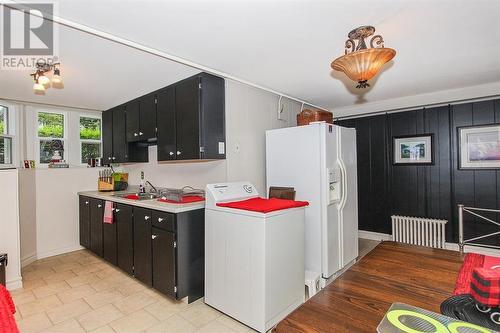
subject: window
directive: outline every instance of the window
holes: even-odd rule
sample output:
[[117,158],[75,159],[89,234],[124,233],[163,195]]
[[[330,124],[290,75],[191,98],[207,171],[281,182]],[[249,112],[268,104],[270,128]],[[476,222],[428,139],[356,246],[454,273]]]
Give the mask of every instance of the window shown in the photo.
[[101,120],[100,118],[85,116],[80,116],[80,151],[81,163],[84,164],[91,158],[98,158],[102,156],[101,149]]
[[38,127],[37,131],[39,143],[39,159],[40,163],[49,163],[56,152],[57,151],[64,160],[64,151],[66,134],[65,131],[65,115],[61,113],[45,112],[37,112],[37,121]]
[[0,105],[0,166],[5,165],[12,165],[12,136],[9,135],[8,112],[8,107]]

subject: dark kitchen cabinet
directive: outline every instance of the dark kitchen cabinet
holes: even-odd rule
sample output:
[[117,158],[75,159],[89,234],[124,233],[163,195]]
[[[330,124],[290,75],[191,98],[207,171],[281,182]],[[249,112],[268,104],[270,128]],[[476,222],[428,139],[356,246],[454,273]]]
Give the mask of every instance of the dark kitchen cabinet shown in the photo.
[[153,227],[152,230],[152,249],[153,281],[153,287],[161,292],[174,298],[176,298],[176,294],[177,290],[175,278],[176,266],[176,248],[175,233],[163,230],[159,228]]
[[128,161],[128,146],[126,138],[126,117],[125,110],[124,106],[120,106],[112,109],[113,118],[113,129],[112,133],[113,141],[113,150],[112,163],[122,163]]
[[[103,223],[102,227],[103,229],[103,258],[112,264],[117,265],[117,225],[115,220],[113,218],[113,223]],[[113,211],[115,210],[113,206]]]
[[126,272],[131,275],[133,274],[134,258],[133,259],[134,253],[133,244],[134,240],[133,219],[133,210],[132,206],[116,203],[115,208],[114,216],[117,229],[117,266]]
[[102,157],[104,163],[108,163],[112,162],[113,154],[113,128],[114,124],[113,119],[113,112],[110,110],[106,112],[103,112],[102,117],[102,139],[103,143],[102,150]]
[[99,256],[103,257],[103,220],[104,204],[103,200],[91,198],[90,201],[90,250]]
[[151,228],[152,212],[147,209],[136,207],[134,207],[133,212],[134,238],[134,276],[147,285],[152,286],[152,237]]
[[157,111],[158,119],[157,123],[158,129],[158,160],[165,161],[174,159],[179,160],[208,159],[225,159],[225,152],[224,79],[205,73],[201,73],[187,79],[183,80],[160,92],[157,96],[158,102]]
[[139,141],[140,139],[140,105],[139,101],[135,100],[126,104],[126,137],[128,142],[132,142]]
[[140,109],[140,126],[139,137],[141,141],[150,141],[156,139],[157,135],[156,131],[157,121],[157,115],[156,94],[149,94],[139,99]]
[[[126,204],[114,203],[114,224],[103,224],[104,200],[89,198],[83,195],[79,198],[80,206],[80,237],[82,245],[146,284],[175,299],[181,299],[187,297],[190,303],[202,297],[204,292],[204,209],[198,209],[175,214],[167,212],[147,209]],[[85,221],[89,221],[89,242],[85,242],[87,230],[84,226]]]
[[175,86],[171,85],[157,93],[157,125],[158,129],[157,138],[157,152],[158,160],[161,161],[175,160],[177,148],[176,145],[176,124],[175,101]]
[[90,198],[81,196],[79,198],[79,227],[80,245],[86,248],[90,248]]

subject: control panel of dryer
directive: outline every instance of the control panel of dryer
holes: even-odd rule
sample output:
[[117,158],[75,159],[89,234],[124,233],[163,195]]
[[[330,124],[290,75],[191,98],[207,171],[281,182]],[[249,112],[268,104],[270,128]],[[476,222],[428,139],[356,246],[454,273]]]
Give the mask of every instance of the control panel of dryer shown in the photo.
[[226,183],[208,184],[206,188],[206,206],[214,206],[220,202],[225,202],[238,201],[252,198],[260,196],[257,190],[250,182],[232,182],[230,183]]

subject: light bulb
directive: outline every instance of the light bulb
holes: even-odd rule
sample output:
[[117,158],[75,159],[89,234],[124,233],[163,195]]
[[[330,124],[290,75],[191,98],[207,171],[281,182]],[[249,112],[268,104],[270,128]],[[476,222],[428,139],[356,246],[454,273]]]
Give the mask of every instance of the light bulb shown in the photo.
[[36,82],[34,83],[33,89],[35,94],[44,95],[45,93],[45,88],[42,83]]
[[45,88],[49,88],[50,86],[50,79],[47,77],[43,75],[41,75],[38,79],[38,83],[43,85]]
[[53,77],[52,78],[52,82],[53,88],[63,88],[63,83],[62,79],[60,75],[60,71],[57,67],[54,71]]

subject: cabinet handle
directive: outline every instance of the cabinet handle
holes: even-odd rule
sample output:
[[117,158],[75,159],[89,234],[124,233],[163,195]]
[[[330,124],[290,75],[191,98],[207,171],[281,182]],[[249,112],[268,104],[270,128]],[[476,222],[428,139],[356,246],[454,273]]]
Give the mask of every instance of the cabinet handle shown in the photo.
[[113,211],[115,211],[115,208],[110,209]]
[[144,216],[145,221],[146,220],[149,220],[150,216]]
[[139,135],[136,133],[134,133],[134,136],[137,137]]
[[97,207],[100,208],[103,206],[100,204],[98,204]]
[[117,214],[120,210],[121,209],[115,209],[115,211]]
[[139,132],[139,134],[141,137],[144,133],[143,132]]
[[158,218],[158,222],[161,222],[165,219],[162,218]]
[[169,152],[170,157],[171,156],[174,155],[174,152]]
[[150,237],[154,240],[156,237],[157,239],[157,235],[154,235],[154,234]]
[[85,205],[88,205],[90,203],[87,201],[85,201]]
[[113,158],[109,157],[108,156],[108,160],[111,160]]
[[115,160],[116,158],[117,157],[112,157],[112,160]]
[[181,152],[179,151],[177,151],[177,155],[181,155]]

